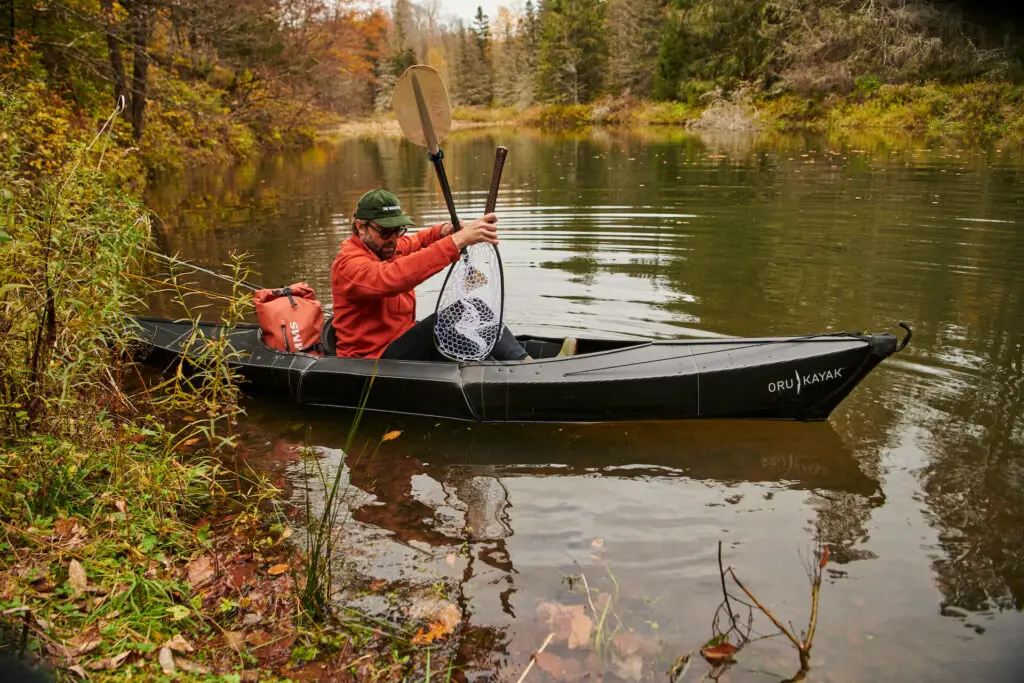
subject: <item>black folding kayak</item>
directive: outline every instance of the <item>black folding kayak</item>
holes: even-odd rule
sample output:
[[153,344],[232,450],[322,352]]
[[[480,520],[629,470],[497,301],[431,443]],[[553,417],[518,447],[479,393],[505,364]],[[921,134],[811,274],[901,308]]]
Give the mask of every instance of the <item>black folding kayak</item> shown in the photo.
[[[653,341],[580,339],[576,356],[556,357],[561,340],[524,336],[519,338],[535,360],[518,362],[434,362],[358,359],[280,352],[263,345],[258,325],[240,325],[229,330],[212,324],[199,324],[198,333],[208,336],[227,334],[238,355],[234,363],[251,388],[269,391],[301,404],[357,409],[367,387],[366,409],[483,422],[588,422],[730,418],[735,419],[822,420],[885,358],[902,349],[910,339],[910,329],[901,323],[908,335],[900,342],[891,334],[832,333],[799,337]],[[194,354],[195,329],[192,323],[139,317],[147,364],[165,369]],[[333,337],[329,323],[325,328],[324,343],[332,348]]]

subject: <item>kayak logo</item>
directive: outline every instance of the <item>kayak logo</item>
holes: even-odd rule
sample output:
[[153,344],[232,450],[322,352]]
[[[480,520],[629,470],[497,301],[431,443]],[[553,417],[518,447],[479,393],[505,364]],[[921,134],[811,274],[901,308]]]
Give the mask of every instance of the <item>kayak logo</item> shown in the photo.
[[291,321],[289,325],[290,334],[292,339],[292,343],[297,350],[302,348],[302,341],[299,323],[296,321]]
[[768,384],[768,389],[770,393],[778,393],[795,390],[797,395],[800,395],[803,388],[823,382],[838,379],[842,379],[842,373],[844,368],[840,367],[823,371],[801,375],[798,371],[794,370],[794,378],[773,381]]

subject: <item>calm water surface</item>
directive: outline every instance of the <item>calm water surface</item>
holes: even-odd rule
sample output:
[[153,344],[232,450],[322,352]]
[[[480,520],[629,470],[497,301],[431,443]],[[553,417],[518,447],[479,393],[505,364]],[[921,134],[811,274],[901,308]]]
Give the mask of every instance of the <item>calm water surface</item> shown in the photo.
[[[725,560],[782,620],[805,625],[810,595],[803,567],[817,534],[831,547],[809,680],[1024,681],[1024,149],[905,144],[897,148],[863,140],[696,138],[675,130],[557,134],[501,129],[456,134],[445,145],[450,178],[463,216],[481,213],[496,144],[510,147],[499,206],[509,325],[521,332],[627,337],[799,334],[833,330],[891,331],[904,319],[916,330],[908,350],[882,364],[824,424],[677,423],[576,426],[472,426],[376,415],[362,426],[367,438],[403,429],[369,461],[342,454],[349,414],[300,411],[262,401],[248,407],[257,465],[281,471],[297,497],[306,484],[292,448],[308,438],[330,466],[345,465],[360,571],[425,587],[445,579],[493,656],[469,656],[463,664],[478,675],[514,681],[549,629],[536,618],[539,603],[585,604],[587,598],[568,576],[584,574],[593,589],[613,596],[615,625],[661,644],[658,656],[645,655],[641,670],[611,666],[604,680],[661,680],[675,657],[705,643],[720,596],[716,552],[721,540]],[[444,219],[444,204],[423,152],[395,138],[355,139],[155,188],[150,203],[163,219],[164,247],[214,268],[234,250],[249,251],[267,286],[307,280],[329,304],[329,269],[360,193],[382,183],[401,195],[408,211],[424,225]],[[793,675],[798,657],[778,637],[749,645],[723,680],[767,681]],[[421,316],[433,310],[440,277],[419,287]],[[549,648],[557,656],[586,663],[586,655],[561,644]]]

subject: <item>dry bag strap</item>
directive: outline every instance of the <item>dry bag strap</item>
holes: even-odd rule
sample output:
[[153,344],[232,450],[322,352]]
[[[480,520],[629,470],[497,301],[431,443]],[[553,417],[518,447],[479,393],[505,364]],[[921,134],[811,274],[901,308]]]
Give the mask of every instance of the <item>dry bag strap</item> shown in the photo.
[[273,295],[280,296],[286,296],[290,304],[293,308],[297,308],[297,304],[295,302],[291,288],[287,286],[282,288],[271,291]]

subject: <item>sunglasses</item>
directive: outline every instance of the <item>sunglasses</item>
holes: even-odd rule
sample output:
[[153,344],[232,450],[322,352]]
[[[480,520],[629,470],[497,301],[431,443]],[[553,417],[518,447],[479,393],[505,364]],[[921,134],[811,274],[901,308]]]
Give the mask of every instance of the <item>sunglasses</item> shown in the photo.
[[371,221],[366,221],[365,224],[372,229],[384,240],[389,240],[393,237],[402,237],[408,231],[408,227],[383,228],[376,225]]

